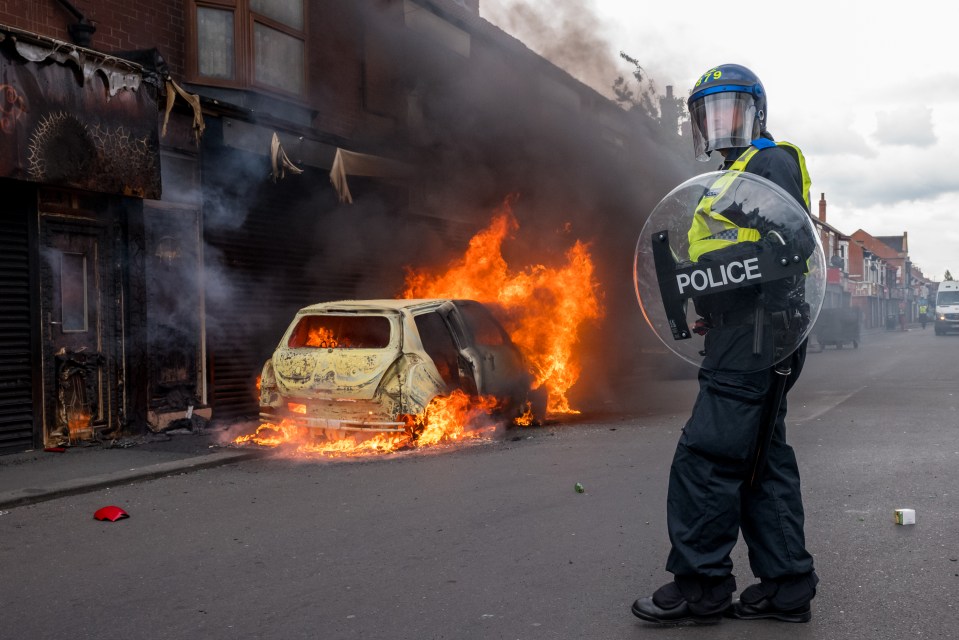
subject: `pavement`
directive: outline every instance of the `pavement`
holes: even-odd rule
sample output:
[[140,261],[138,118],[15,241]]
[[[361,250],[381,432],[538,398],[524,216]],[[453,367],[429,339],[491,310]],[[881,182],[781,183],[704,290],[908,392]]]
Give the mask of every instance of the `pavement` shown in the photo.
[[152,433],[111,442],[89,443],[66,447],[63,451],[33,450],[0,456],[0,511],[70,495],[223,465],[265,455],[264,450],[230,447],[231,433],[225,429],[199,429],[195,431],[181,429],[159,433]]

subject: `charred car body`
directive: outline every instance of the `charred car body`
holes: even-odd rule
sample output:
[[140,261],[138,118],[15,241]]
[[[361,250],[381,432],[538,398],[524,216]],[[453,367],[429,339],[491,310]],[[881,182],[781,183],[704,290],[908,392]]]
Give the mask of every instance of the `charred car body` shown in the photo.
[[476,301],[443,299],[385,300],[349,300],[316,304],[299,310],[270,359],[265,363],[260,380],[260,418],[271,423],[285,419],[335,439],[349,432],[402,432],[408,429],[408,416],[420,414],[433,399],[459,389],[470,395],[495,396],[507,421],[531,408],[536,420],[544,418],[547,398],[544,389],[532,389],[533,379],[527,362],[490,310]]

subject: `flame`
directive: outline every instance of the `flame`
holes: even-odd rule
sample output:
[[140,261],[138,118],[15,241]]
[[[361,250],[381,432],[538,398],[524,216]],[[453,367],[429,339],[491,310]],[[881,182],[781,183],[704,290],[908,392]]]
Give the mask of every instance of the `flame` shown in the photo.
[[68,415],[67,423],[69,435],[69,442],[76,443],[82,440],[84,435],[90,433],[90,426],[92,417],[91,413],[84,411],[73,410]]
[[291,421],[284,419],[280,424],[266,423],[259,425],[255,432],[251,434],[239,436],[233,440],[235,444],[251,443],[263,446],[275,447],[286,442],[295,441],[299,436],[299,427]]
[[[536,388],[545,385],[549,396],[548,413],[579,413],[569,405],[567,393],[579,378],[581,367],[574,351],[579,339],[579,330],[586,321],[598,319],[604,315],[599,287],[588,245],[578,240],[566,252],[564,265],[551,267],[538,263],[513,272],[502,255],[503,242],[520,228],[511,210],[516,196],[509,196],[495,212],[489,226],[475,235],[461,258],[450,263],[444,272],[436,273],[408,268],[403,298],[463,298],[496,304],[504,309],[508,317],[502,318],[512,339],[532,365]],[[563,228],[568,231],[569,222]]]
[[530,426],[533,422],[535,417],[532,410],[531,403],[527,401],[526,408],[523,413],[523,414],[518,417],[514,418],[514,424],[517,426]]
[[417,443],[421,446],[435,445],[440,443],[480,437],[482,433],[495,428],[495,424],[483,424],[498,404],[497,400],[490,396],[471,397],[457,388],[448,396],[437,398],[430,402],[423,414],[414,417],[415,429],[422,429],[417,438]]
[[[517,271],[511,270],[502,253],[503,242],[520,228],[511,210],[515,197],[509,196],[495,212],[488,227],[474,236],[462,258],[453,262],[441,274],[408,268],[403,298],[452,298],[471,299],[494,304],[505,312],[503,321],[513,340],[531,364],[535,380],[534,387],[546,386],[549,397],[548,413],[579,413],[570,406],[566,394],[579,378],[581,367],[574,351],[583,323],[603,317],[600,290],[587,244],[577,240],[565,253],[565,263],[558,266],[534,264]],[[335,440],[316,439],[314,430],[300,426],[293,420],[261,424],[253,434],[237,437],[233,443],[273,447],[288,446],[295,453],[320,454],[332,457],[373,455],[491,437],[497,426],[492,416],[498,401],[490,396],[472,397],[456,389],[450,395],[433,399],[421,415],[404,416],[407,426],[405,433],[361,433]],[[321,328],[310,332],[307,345],[336,348],[338,341],[329,329]],[[513,421],[520,426],[531,425],[534,419],[531,406],[528,402],[524,414]],[[287,409],[300,415],[308,412],[306,405],[290,403]]]
[[[369,436],[350,436],[335,440],[316,441],[308,428],[300,426],[292,420],[283,419],[279,424],[267,423],[260,424],[254,433],[234,438],[234,444],[252,444],[267,447],[292,446],[294,453],[311,454],[322,454],[330,457],[370,455],[388,453],[403,449],[427,447],[473,439],[489,438],[495,430],[497,424],[491,415],[499,403],[491,396],[471,397],[460,390],[454,390],[450,395],[434,398],[421,414],[407,417],[408,430],[404,433],[376,433]],[[305,405],[295,405],[291,403],[289,408],[298,413],[305,413]]]
[[311,328],[306,343],[307,346],[325,348],[337,348],[340,342],[336,339],[331,330],[324,327]]

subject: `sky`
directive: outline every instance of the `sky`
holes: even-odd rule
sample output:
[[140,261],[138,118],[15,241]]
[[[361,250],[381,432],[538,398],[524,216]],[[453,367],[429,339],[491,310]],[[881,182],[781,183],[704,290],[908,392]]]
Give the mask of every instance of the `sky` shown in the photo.
[[640,0],[480,0],[481,15],[599,92],[609,95],[616,76],[630,77],[632,67],[618,56],[621,51],[638,60],[661,94],[671,84],[676,95],[686,97],[699,74],[722,63],[740,63],[758,74],[768,94],[768,128],[777,140],[792,141],[803,150],[812,181],[811,196],[813,213],[817,214],[820,195],[826,194],[827,222],[848,236],[860,228],[874,236],[897,236],[907,232],[910,257],[928,279],[942,280],[947,269],[959,279],[959,55],[955,54],[956,24],[944,11],[944,3],[921,0],[898,4],[887,0],[808,0],[802,3],[721,3],[692,0],[653,3]]

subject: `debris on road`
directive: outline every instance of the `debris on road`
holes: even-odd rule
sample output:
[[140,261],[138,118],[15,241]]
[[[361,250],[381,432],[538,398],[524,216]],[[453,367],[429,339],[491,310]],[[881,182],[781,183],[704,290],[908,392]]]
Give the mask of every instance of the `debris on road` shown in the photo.
[[129,517],[129,514],[119,507],[112,505],[99,508],[94,514],[94,519],[105,521],[114,521]]
[[916,520],[915,511],[914,509],[896,509],[894,513],[895,523],[901,525],[910,525],[915,524]]

